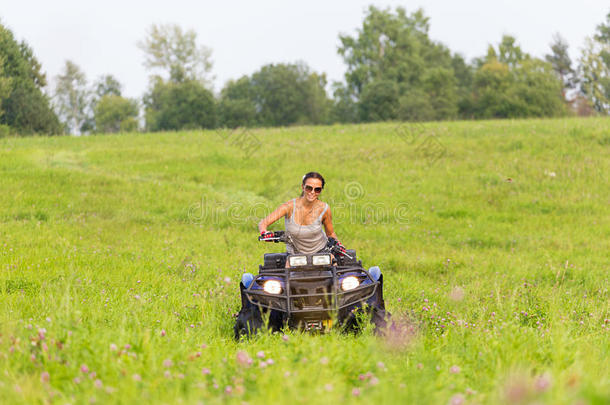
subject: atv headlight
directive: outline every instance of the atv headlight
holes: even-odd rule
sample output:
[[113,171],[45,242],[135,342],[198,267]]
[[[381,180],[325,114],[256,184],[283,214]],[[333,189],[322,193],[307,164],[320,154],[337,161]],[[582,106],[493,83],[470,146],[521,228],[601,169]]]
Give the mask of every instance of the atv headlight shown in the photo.
[[330,255],[316,255],[312,256],[312,264],[315,265],[330,265],[331,261],[331,259]]
[[281,285],[281,283],[277,280],[268,280],[264,283],[263,288],[263,289],[266,293],[273,294],[280,294],[281,290],[282,290]]
[[289,265],[292,267],[304,266],[307,265],[307,257],[305,256],[290,256],[289,261]]
[[360,283],[357,277],[353,276],[348,276],[341,281],[341,288],[345,291],[351,290],[354,289],[359,286]]

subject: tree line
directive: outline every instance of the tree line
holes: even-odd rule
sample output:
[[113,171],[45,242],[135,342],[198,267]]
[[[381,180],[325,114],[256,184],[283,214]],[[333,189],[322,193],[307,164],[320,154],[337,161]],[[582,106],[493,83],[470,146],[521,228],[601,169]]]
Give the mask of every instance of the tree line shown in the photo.
[[523,52],[515,37],[504,35],[497,45],[490,45],[485,55],[468,61],[429,36],[430,21],[421,10],[409,13],[402,7],[382,9],[370,6],[356,35],[340,35],[339,53],[348,67],[343,81],[331,83],[332,95],[327,94],[326,74],[312,71],[305,62],[268,64],[251,74],[227,82],[217,96],[211,91],[212,54],[210,49],[197,43],[196,31],[183,29],[176,25],[152,25],[143,40],[137,44],[144,55],[144,65],[150,73],[148,90],[139,100],[124,98],[120,82],[113,75],[105,75],[90,83],[80,68],[73,61],[67,61],[52,90],[47,92],[47,79],[33,51],[24,41],[18,42],[12,32],[0,22],[0,135],[43,133],[48,134],[129,132],[139,130],[152,131],[228,127],[370,122],[391,120],[412,121],[501,118],[546,117],[569,115],[610,115],[610,12],[587,41],[576,64],[569,58],[567,42],[558,34],[554,35],[548,54],[542,59]]

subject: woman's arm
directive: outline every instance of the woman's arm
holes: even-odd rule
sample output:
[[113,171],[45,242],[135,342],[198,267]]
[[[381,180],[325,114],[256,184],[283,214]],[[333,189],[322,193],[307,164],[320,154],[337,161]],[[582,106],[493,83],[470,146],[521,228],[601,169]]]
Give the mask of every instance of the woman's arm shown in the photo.
[[322,222],[324,226],[327,237],[332,237],[338,240],[338,238],[334,231],[334,228],[332,222],[332,216],[330,206],[329,206],[324,215],[322,219]]
[[287,202],[281,205],[275,210],[266,217],[259,222],[258,227],[260,232],[267,232],[267,227],[275,222],[282,217],[289,214],[290,204]]

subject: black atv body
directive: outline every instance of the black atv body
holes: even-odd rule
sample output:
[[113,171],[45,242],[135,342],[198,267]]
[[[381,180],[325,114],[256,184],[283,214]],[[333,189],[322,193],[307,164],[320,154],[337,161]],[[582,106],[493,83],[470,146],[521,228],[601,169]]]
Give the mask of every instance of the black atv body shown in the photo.
[[[234,330],[236,338],[254,333],[265,326],[277,332],[286,326],[308,331],[327,331],[333,326],[337,325],[346,331],[358,331],[362,326],[358,321],[362,318],[357,314],[365,312],[378,329],[386,326],[386,314],[383,296],[383,277],[380,273],[371,275],[357,258],[355,250],[346,250],[344,255],[333,255],[328,251],[305,255],[301,254],[275,253],[264,254],[264,264],[259,266],[259,273],[246,287],[242,281],[240,285],[242,307],[238,315]],[[290,267],[285,267],[288,260]]]

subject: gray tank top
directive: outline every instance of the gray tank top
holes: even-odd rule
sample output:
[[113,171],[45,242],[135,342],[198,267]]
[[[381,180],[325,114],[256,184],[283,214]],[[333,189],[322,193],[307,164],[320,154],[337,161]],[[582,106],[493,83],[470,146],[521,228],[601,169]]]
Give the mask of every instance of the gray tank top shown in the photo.
[[296,210],[296,206],[295,199],[293,199],[293,210],[290,218],[285,217],[285,230],[289,237],[289,242],[285,243],[288,254],[300,253],[305,254],[309,254],[318,252],[325,248],[328,239],[323,230],[321,220],[323,216],[328,208],[328,204],[325,203],[325,208],[316,220],[312,224],[306,225],[299,225],[294,220],[294,214]]

